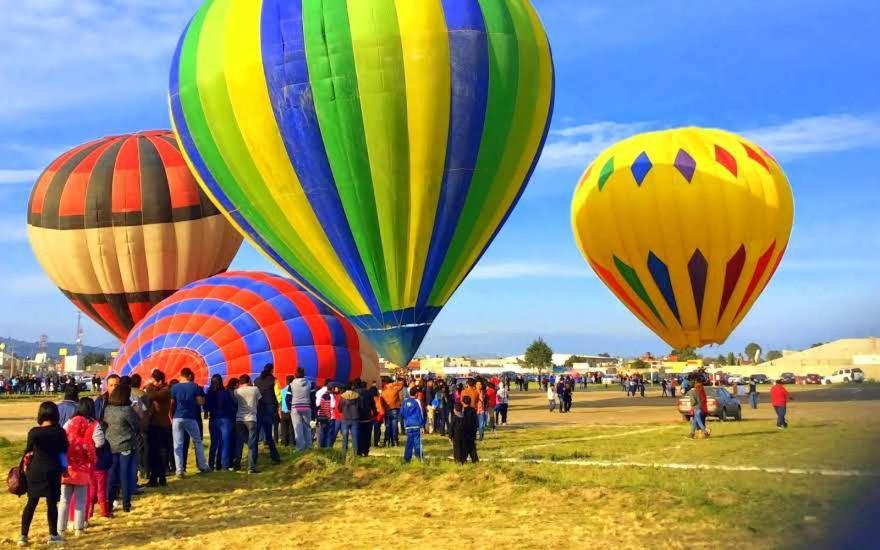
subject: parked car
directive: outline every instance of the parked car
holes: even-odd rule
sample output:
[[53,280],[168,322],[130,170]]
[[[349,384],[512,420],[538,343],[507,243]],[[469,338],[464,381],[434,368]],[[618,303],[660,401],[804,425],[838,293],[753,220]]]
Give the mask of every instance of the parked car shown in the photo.
[[798,378],[792,373],[787,372],[781,374],[779,378],[784,384],[795,384]]
[[737,385],[743,382],[746,377],[745,377],[741,375],[736,375],[730,374],[732,375],[728,375],[727,380],[728,385]]
[[613,374],[607,374],[602,376],[601,383],[604,385],[620,385],[620,379],[617,375]]
[[750,376],[751,380],[758,384],[766,384],[770,383],[770,379],[764,374],[754,374]]
[[807,374],[804,379],[804,384],[822,384],[823,378],[820,374]]
[[[742,419],[742,407],[739,401],[725,389],[721,387],[708,387],[704,387],[707,397],[707,416],[713,416],[718,418],[722,421],[732,418],[738,421]],[[690,404],[690,396],[684,396],[678,400],[678,409],[684,420],[690,421],[693,414],[693,410]]]
[[856,382],[860,383],[864,381],[864,374],[861,368],[848,368],[834,371],[830,376],[824,378],[823,382],[824,384]]

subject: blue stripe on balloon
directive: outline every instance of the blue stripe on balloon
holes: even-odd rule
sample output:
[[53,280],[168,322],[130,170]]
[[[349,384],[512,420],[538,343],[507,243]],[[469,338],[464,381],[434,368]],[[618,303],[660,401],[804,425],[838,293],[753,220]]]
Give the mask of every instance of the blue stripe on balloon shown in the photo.
[[[226,377],[226,363],[222,361],[223,356],[220,349],[207,337],[195,334],[179,333],[174,333],[169,336],[177,337],[179,341],[184,336],[188,337],[190,345],[184,346],[178,346],[178,349],[187,349],[199,354],[206,362],[209,374],[218,373]],[[155,353],[168,349],[163,344],[163,335],[143,343],[134,355],[120,370],[120,374],[124,375],[132,372],[143,362]],[[207,358],[210,354],[222,359],[216,363],[210,363]]]
[[318,376],[318,359],[317,352],[314,346],[298,346],[295,351],[297,355],[298,365],[304,365],[305,376],[314,381]]
[[280,267],[310,292],[317,296],[322,297],[321,293],[304,278],[287,262],[272,249],[229,199],[208,168],[197,147],[194,139],[189,130],[180,98],[179,67],[181,50],[185,38],[189,32],[190,20],[178,43],[172,61],[169,89],[169,101],[171,113],[175,126],[176,134],[181,145],[202,182],[224,210],[250,239]]
[[415,311],[417,323],[424,322],[425,309],[453,237],[471,185],[483,135],[489,84],[489,65],[488,40],[481,8],[478,0],[442,0],[449,38],[451,77],[451,97],[449,127],[445,164],[433,229]]
[[681,322],[668,268],[653,252],[649,251],[647,266],[655,283],[663,296],[670,309],[680,324]]
[[348,347],[337,345],[333,348],[336,359],[336,363],[334,380],[344,383],[348,381],[351,373],[351,360]]
[[261,31],[263,63],[269,96],[288,155],[307,198],[328,239],[355,286],[372,313],[378,317],[382,314],[349,225],[327,156],[314,104],[306,58],[303,25],[302,0],[265,0],[263,4]]
[[[477,265],[515,208],[532,176],[539,160],[548,136],[555,104],[555,84],[556,78],[551,47],[550,52],[551,82],[551,94],[547,120],[537,152],[523,181],[521,186],[509,208],[473,264],[469,270],[468,273]],[[466,275],[462,281],[468,276]]]

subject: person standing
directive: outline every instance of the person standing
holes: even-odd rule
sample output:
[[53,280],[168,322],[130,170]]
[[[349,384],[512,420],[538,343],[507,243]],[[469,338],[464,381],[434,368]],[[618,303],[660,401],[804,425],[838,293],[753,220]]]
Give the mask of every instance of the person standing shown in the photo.
[[[290,385],[294,379],[294,375],[287,375],[285,384],[280,393],[279,404],[280,414],[279,443],[286,447],[290,447],[294,441],[293,427],[291,419],[290,406],[291,402]],[[317,403],[320,408],[320,398],[316,396]]]
[[209,454],[209,468],[216,470],[232,470],[232,460],[235,437],[235,425],[236,407],[233,393],[224,387],[221,375],[214,375],[205,402],[205,414],[209,416],[210,449]]
[[194,374],[190,368],[184,367],[180,373],[180,382],[171,389],[172,433],[174,445],[176,472],[178,478],[183,478],[185,474],[185,435],[189,436],[194,445],[198,470],[202,473],[210,472],[206,460],[201,433],[199,429],[200,419],[200,408],[204,403],[204,395],[201,387],[194,383]]
[[341,401],[342,419],[341,423],[342,447],[343,454],[347,454],[349,443],[349,436],[351,439],[353,454],[357,454],[357,445],[360,423],[359,425],[358,393],[353,387],[349,387],[341,396]]
[[261,395],[260,390],[253,385],[249,375],[243,373],[239,378],[239,386],[234,390],[234,394],[237,407],[236,418],[236,431],[237,435],[235,469],[241,469],[242,465],[243,447],[246,443],[249,451],[248,464],[248,474],[257,473],[258,448],[259,432],[257,423],[258,405]]
[[463,396],[462,401],[463,405],[462,416],[459,428],[461,431],[462,444],[461,451],[461,463],[464,464],[469,457],[473,463],[478,462],[477,449],[477,439],[478,423],[477,414],[471,402],[470,396]]
[[166,486],[166,480],[167,466],[170,460],[172,435],[171,424],[171,395],[169,386],[165,382],[165,375],[163,371],[156,369],[151,373],[151,381],[145,389],[146,397],[149,407],[147,418],[148,479],[147,487]]
[[[694,438],[695,433],[698,429],[703,433],[706,438],[710,435],[705,425],[705,403],[700,396],[700,390],[703,390],[702,385],[698,382],[698,388],[691,392],[690,399],[691,409],[692,413],[690,438]],[[706,395],[704,391],[702,395]]]
[[394,447],[399,445],[398,430],[399,416],[401,404],[401,391],[404,385],[403,380],[399,379],[395,382],[385,384],[381,392],[381,396],[385,413],[385,439],[387,446]]
[[556,408],[556,401],[557,403],[555,388],[551,385],[547,385],[547,396],[549,412],[553,413]]
[[312,444],[312,434],[310,425],[312,409],[312,396],[311,398],[312,383],[305,377],[303,368],[297,368],[295,379],[289,384],[291,397],[291,419],[294,430],[297,451],[304,451],[310,448]]
[[104,410],[104,421],[106,425],[105,436],[109,444],[112,455],[112,465],[108,473],[107,484],[108,501],[112,502],[116,500],[113,495],[113,489],[117,486],[121,487],[122,496],[123,512],[130,512],[132,491],[130,471],[132,461],[137,459],[134,453],[134,441],[140,428],[138,418],[130,404],[130,386],[120,384],[110,395],[108,403]]
[[357,456],[366,457],[369,455],[371,440],[371,429],[373,420],[378,413],[375,403],[375,396],[367,386],[364,381],[358,379],[354,381],[358,395],[358,415],[359,423],[358,436],[356,439],[356,452]]
[[65,431],[58,424],[59,414],[57,405],[49,400],[41,404],[38,410],[37,421],[38,426],[31,429],[28,433],[25,454],[33,453],[25,474],[27,482],[27,502],[22,513],[20,537],[18,543],[22,547],[29,544],[29,530],[40,498],[45,498],[47,507],[47,518],[49,530],[48,544],[63,544],[63,540],[58,532],[58,501],[60,497],[62,475],[67,473],[66,455],[69,445]]
[[59,412],[59,426],[64,426],[77,412],[79,405],[79,391],[76,385],[67,385],[64,389],[64,400],[57,404]]
[[490,382],[486,390],[486,412],[488,416],[488,422],[491,433],[496,431],[496,414],[495,410],[497,405],[497,391],[494,384]]
[[75,536],[81,536],[85,527],[89,491],[97,460],[97,449],[103,445],[105,440],[103,431],[100,425],[94,418],[94,407],[92,399],[84,398],[78,403],[78,411],[64,426],[69,443],[68,454],[68,475],[62,477],[62,489],[58,522],[58,534],[65,532],[67,528],[70,505],[72,501],[75,509],[73,515]]
[[407,464],[411,461],[413,454],[422,461],[423,458],[421,444],[421,430],[424,419],[424,416],[421,403],[416,398],[417,388],[413,387],[410,391],[410,396],[402,402],[401,413],[403,418],[406,435],[406,445],[404,455],[404,460]]
[[789,426],[786,420],[787,406],[788,401],[793,399],[790,394],[785,388],[782,380],[778,379],[770,391],[771,403],[777,415],[777,422],[776,424],[778,429],[785,429]]
[[112,392],[120,384],[120,377],[116,374],[110,374],[106,379],[106,389],[105,393],[98,397],[95,401],[95,406],[96,418],[99,420],[103,420],[104,416],[104,409],[109,401],[109,397]]
[[753,379],[749,379],[749,387],[748,391],[749,401],[753,409],[757,409],[758,399],[757,382]]
[[264,368],[259,377],[254,381],[254,385],[260,390],[261,397],[258,403],[257,417],[258,429],[269,449],[270,457],[273,463],[279,464],[281,460],[276,445],[273,431],[276,421],[279,417],[279,406],[277,396],[275,392],[276,382],[274,375],[274,365],[269,362]]
[[496,396],[496,404],[495,408],[496,424],[503,426],[507,426],[507,415],[509,403],[509,390],[503,383],[497,391]]

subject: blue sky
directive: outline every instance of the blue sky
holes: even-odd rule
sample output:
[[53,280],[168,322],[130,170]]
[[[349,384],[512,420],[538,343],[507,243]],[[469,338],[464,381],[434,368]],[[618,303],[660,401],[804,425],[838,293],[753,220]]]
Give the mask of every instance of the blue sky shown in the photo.
[[[795,224],[788,252],[773,282],[720,351],[740,350],[753,339],[768,349],[796,348],[841,337],[880,335],[880,169],[880,72],[878,68],[880,5],[869,1],[653,0],[608,1],[534,0],[549,33],[557,68],[557,100],[551,135],[538,169],[522,201],[485,257],[440,315],[421,349],[422,353],[520,353],[533,337],[542,336],[558,351],[631,354],[668,348],[633,317],[590,272],[573,243],[569,223],[569,204],[575,183],[593,156],[615,141],[641,130],[693,124],[744,132],[779,158],[793,186],[796,206]],[[26,3],[0,1],[0,156],[0,335],[35,340],[44,332],[56,341],[73,339],[76,312],[42,273],[28,246],[23,219],[33,180],[53,157],[74,145],[103,135],[168,126],[165,97],[169,59],[180,31],[200,3],[195,0],[76,0],[30,0]],[[270,270],[257,253],[244,247],[233,267]],[[91,345],[112,342],[112,338],[89,321],[85,340]]]

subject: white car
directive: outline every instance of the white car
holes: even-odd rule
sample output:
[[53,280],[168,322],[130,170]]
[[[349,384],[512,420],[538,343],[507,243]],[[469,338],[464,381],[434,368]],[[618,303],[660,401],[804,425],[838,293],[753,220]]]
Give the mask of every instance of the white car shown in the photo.
[[607,374],[602,377],[601,382],[604,385],[616,385],[620,384],[620,378],[616,375],[611,375]]
[[834,371],[831,375],[824,378],[823,380],[823,384],[843,383],[856,382],[860,383],[864,381],[864,374],[861,368],[849,368],[847,369],[842,369]]
[[729,375],[727,378],[728,385],[737,385],[743,382],[743,378],[745,378],[741,375]]

